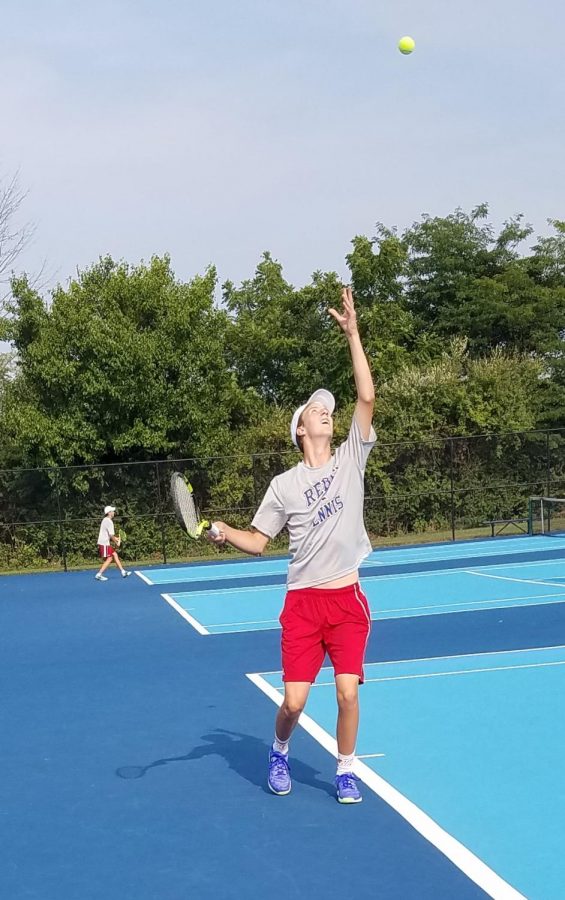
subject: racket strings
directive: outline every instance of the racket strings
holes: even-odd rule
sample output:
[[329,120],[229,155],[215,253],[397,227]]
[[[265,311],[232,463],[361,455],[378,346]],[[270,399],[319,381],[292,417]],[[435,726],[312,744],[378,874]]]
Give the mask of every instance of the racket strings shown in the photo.
[[193,497],[185,482],[181,476],[173,476],[171,483],[171,492],[176,511],[184,526],[189,534],[197,534],[199,527],[199,519]]
[[189,532],[196,532],[199,524],[197,515],[195,505],[189,492],[187,491],[186,495],[179,498],[179,502],[182,518],[186,527]]

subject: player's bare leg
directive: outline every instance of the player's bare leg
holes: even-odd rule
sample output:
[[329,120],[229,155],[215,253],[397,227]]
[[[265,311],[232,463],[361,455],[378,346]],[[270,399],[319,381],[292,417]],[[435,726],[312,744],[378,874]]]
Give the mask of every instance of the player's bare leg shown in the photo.
[[276,722],[276,733],[281,741],[288,742],[302,712],[306,704],[311,686],[310,682],[285,682],[285,694],[283,702],[277,713]]
[[104,576],[104,572],[108,569],[112,561],[112,557],[110,554],[104,561],[102,565],[97,573],[95,577],[98,580],[106,580],[106,576]]
[[359,702],[358,698],[359,682],[359,675],[349,674],[336,675],[336,690],[338,706],[337,731],[338,761],[336,780],[337,798],[340,803],[353,803],[360,802],[362,798],[353,773],[353,766],[359,722]]
[[130,572],[125,570],[122,564],[117,552],[113,551],[112,557],[115,563],[119,569],[122,577],[126,577],[132,574]]

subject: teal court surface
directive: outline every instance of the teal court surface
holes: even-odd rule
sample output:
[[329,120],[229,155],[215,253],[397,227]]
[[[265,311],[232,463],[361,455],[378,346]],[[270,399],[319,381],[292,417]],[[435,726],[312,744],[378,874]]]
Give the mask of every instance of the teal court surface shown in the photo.
[[282,701],[278,619],[284,597],[287,559],[271,558],[145,568],[123,582],[115,570],[106,584],[95,583],[92,572],[4,577],[0,581],[0,676],[5,689],[0,715],[2,772],[0,827],[4,864],[0,874],[0,897],[51,900],[170,900],[255,897],[316,898],[513,898],[560,900],[565,894],[565,775],[563,770],[565,671],[565,536],[524,536],[373,551],[362,567],[362,584],[370,603],[372,622],[361,701],[357,773],[363,783],[364,803],[354,808],[341,808],[333,796],[336,704],[332,669],[322,669],[291,743],[292,795],[280,799],[266,790],[266,762],[277,704]]
[[[526,557],[524,538],[508,538],[498,542],[500,549],[489,541],[373,552],[362,568],[362,582],[374,620],[444,614],[458,612],[559,602],[565,598],[565,566],[561,560],[551,557],[561,547],[565,556],[565,538],[560,545],[559,538],[539,536],[525,542],[532,550]],[[195,565],[189,569],[169,568],[137,572],[146,583],[169,588],[162,596],[184,616],[200,634],[209,634],[276,629],[285,594],[284,582],[287,564],[284,558],[216,565]]]

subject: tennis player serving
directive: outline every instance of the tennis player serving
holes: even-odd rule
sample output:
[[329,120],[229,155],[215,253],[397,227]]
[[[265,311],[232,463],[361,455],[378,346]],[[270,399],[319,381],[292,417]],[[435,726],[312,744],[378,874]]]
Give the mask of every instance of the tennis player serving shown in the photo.
[[367,458],[377,439],[372,424],[375,394],[371,371],[360,340],[351,288],[342,289],[342,311],[328,310],[348,339],[357,393],[357,400],[348,438],[332,453],[334,397],[328,390],[317,390],[294,413],[290,428],[292,440],[303,454],[303,461],[271,482],[249,530],[238,530],[218,521],[219,536],[209,538],[215,543],[227,542],[241,551],[259,555],[284,526],[288,527],[290,556],[286,597],[281,615],[284,700],[276,716],[275,737],[269,757],[268,786],[277,795],[287,795],[292,788],[288,756],[290,739],[327,652],[334,668],[338,708],[337,731],[338,762],[335,782],[338,802],[350,804],[363,800],[353,770],[359,718],[358,687],[363,681],[363,661],[370,630],[370,615],[367,601],[359,585],[358,566],[372,550],[363,522],[364,474]]

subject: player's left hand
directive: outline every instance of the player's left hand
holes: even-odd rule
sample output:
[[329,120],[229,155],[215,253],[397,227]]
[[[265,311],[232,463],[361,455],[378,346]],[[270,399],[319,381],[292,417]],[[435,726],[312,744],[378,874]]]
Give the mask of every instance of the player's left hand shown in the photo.
[[343,308],[341,313],[332,307],[328,311],[338,323],[348,338],[358,333],[356,314],[352,291],[350,287],[344,287],[342,291],[341,297]]

